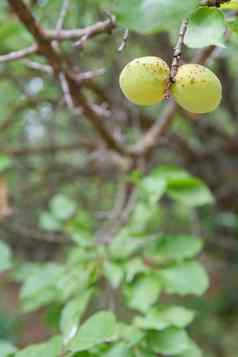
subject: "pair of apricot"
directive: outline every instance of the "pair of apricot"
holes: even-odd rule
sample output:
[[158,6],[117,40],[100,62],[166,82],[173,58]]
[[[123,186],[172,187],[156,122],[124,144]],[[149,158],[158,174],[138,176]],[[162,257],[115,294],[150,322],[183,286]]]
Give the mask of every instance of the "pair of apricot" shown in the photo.
[[[160,58],[151,56],[135,59],[126,65],[122,71],[120,77],[120,86],[125,96],[132,102],[138,105],[152,105],[161,102],[165,97],[170,77],[170,71],[166,62]],[[193,113],[205,113],[214,111],[220,103],[222,95],[222,88],[221,83],[217,76],[209,69],[201,65],[195,64],[185,64],[180,66],[176,75],[175,80],[170,89],[172,94],[179,105],[186,110]]]

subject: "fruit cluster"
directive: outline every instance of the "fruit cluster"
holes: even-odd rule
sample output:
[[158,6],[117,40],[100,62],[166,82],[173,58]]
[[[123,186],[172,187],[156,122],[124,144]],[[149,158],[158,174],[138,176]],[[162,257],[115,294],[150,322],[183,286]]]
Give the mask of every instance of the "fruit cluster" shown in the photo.
[[215,110],[220,103],[222,95],[222,88],[221,83],[217,76],[209,69],[199,64],[185,64],[179,67],[175,78],[175,82],[169,85],[170,77],[170,70],[166,62],[160,58],[151,56],[135,59],[126,65],[122,71],[120,77],[120,87],[127,98],[132,102],[139,105],[152,105],[158,103],[164,99],[169,88],[177,103],[186,110],[193,113],[207,113]]

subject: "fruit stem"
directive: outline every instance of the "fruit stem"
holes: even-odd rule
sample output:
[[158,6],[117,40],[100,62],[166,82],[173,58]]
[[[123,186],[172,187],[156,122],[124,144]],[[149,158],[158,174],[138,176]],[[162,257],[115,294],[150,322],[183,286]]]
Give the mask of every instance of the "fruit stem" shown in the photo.
[[168,99],[170,96],[170,88],[173,83],[175,83],[175,79],[178,69],[180,65],[183,47],[184,43],[184,39],[188,26],[188,19],[187,19],[182,22],[179,33],[176,45],[174,48],[173,59],[170,72],[170,77],[168,85],[166,92],[165,98]]
[[187,30],[188,24],[188,19],[184,20],[180,28],[180,30],[178,38],[176,45],[174,49],[172,66],[171,67],[170,79],[171,83],[174,83],[177,72],[180,65],[181,58],[182,54],[182,51],[184,43],[184,38]]

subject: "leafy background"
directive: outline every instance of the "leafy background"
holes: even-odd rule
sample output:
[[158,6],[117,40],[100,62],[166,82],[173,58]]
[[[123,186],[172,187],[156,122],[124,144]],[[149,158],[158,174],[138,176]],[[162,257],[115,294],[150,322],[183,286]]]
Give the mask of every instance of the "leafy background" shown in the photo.
[[[65,21],[65,28],[75,28],[87,26],[105,18],[105,9],[116,15],[118,26],[112,34],[105,34],[88,42],[83,50],[77,50],[68,43],[60,45],[71,64],[85,71],[105,68],[105,74],[96,78],[93,86],[84,90],[91,101],[110,110],[109,126],[114,125],[130,144],[136,142],[147,128],[158,119],[166,103],[146,109],[133,106],[122,96],[118,86],[118,75],[127,62],[137,56],[156,55],[171,63],[172,51],[182,20],[189,15],[189,27],[185,38],[184,61],[189,63],[205,46],[218,46],[207,64],[219,75],[223,85],[223,103],[216,112],[198,117],[178,110],[172,127],[148,160],[145,176],[138,170],[127,172],[127,162],[102,149],[95,153],[94,148],[79,146],[80,139],[89,138],[91,143],[96,143],[97,137],[82,113],[79,118],[68,111],[59,86],[53,78],[29,67],[25,61],[0,63],[0,271],[0,356],[61,356],[63,340],[66,356],[147,357],[161,356],[200,357],[203,349],[205,357],[237,357],[238,307],[237,303],[238,215],[237,157],[238,145],[237,106],[238,26],[236,15],[238,2],[234,0],[225,4],[220,8],[200,7],[197,0],[138,0],[124,1],[92,0],[71,2]],[[0,50],[3,54],[31,45],[32,38],[9,9],[3,0],[0,4]],[[118,192],[127,181],[137,187],[132,210],[126,221],[114,235],[110,244],[97,244],[96,238],[103,232],[113,232],[118,222],[110,216]],[[47,28],[54,28],[62,5],[62,0],[26,1],[39,21]],[[121,54],[117,52],[125,27],[130,29],[128,44]],[[45,64],[43,57],[35,56],[32,60]],[[33,152],[32,147],[50,147]],[[71,143],[76,143],[76,149],[67,149]]]

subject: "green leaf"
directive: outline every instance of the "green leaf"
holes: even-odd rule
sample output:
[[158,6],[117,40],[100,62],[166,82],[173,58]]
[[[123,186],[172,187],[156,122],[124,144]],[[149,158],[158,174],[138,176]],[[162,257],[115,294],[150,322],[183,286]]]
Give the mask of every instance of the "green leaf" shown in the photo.
[[61,222],[58,221],[52,214],[47,212],[42,212],[39,219],[39,226],[43,229],[47,231],[56,232],[62,230],[62,227]]
[[149,311],[145,318],[139,317],[135,318],[135,322],[137,326],[143,329],[150,330],[162,330],[171,326],[181,328],[187,327],[186,326],[191,323],[195,315],[193,311],[179,306],[173,306],[159,305],[159,306],[150,310]]
[[195,207],[213,203],[214,199],[210,191],[206,185],[199,179],[195,178],[179,178],[170,182],[168,186],[168,194],[174,199],[184,205],[191,207]]
[[70,269],[68,269],[64,272],[65,273],[60,275],[55,285],[59,291],[60,293],[61,299],[64,301],[72,297],[78,295],[82,290],[87,289],[91,281],[91,274],[90,269],[86,269],[84,265],[76,265]]
[[151,175],[154,177],[157,177],[165,181],[167,185],[167,193],[174,199],[185,205],[190,207],[194,207],[212,203],[215,201],[210,191],[206,185],[199,179],[190,175],[188,172],[178,167],[170,165],[165,165],[155,169],[154,169]]
[[165,287],[165,291],[170,294],[175,293],[181,295],[191,294],[198,295],[202,295],[207,289],[209,285],[209,282],[207,274],[205,270],[201,264],[192,260],[191,262],[187,262],[175,265],[165,269],[162,269],[160,272],[164,280]]
[[188,30],[186,33],[184,42],[188,47],[195,48],[199,48],[206,47],[212,45],[220,46],[224,46],[224,44],[225,22],[224,16],[220,10],[206,7],[202,7],[192,14],[189,20]]
[[80,246],[90,246],[92,243],[92,220],[90,214],[85,210],[81,209],[77,209],[77,213],[70,220],[66,225],[65,228],[67,232],[70,236],[72,240]]
[[140,190],[139,195],[146,201],[151,205],[156,204],[165,192],[166,190],[166,181],[163,179],[157,176],[156,176],[151,175],[144,178],[139,186]]
[[[95,354],[90,353],[85,351],[81,352],[79,352],[75,354],[74,353],[72,357],[95,357]],[[71,357],[71,355],[69,356]]]
[[88,304],[92,294],[92,290],[87,290],[83,292],[82,292],[79,296],[72,299],[65,305],[63,309],[61,314],[60,325],[60,329],[62,333],[64,342],[65,344],[67,343],[76,335],[81,317],[85,311],[86,308]]
[[8,156],[2,155],[0,155],[0,172],[1,172],[7,169],[11,166],[11,160]]
[[55,219],[64,220],[69,219],[75,212],[77,207],[76,203],[64,195],[62,194],[58,194],[52,198],[50,203],[50,207],[51,213],[57,218]]
[[160,167],[153,170],[152,173],[153,177],[158,177],[166,181],[167,185],[175,180],[187,178],[191,177],[191,175],[185,170],[179,167],[171,165],[161,165]]
[[111,255],[116,259],[120,259],[127,258],[136,252],[142,245],[142,241],[132,236],[127,228],[123,228],[114,239],[109,248]]
[[29,312],[38,308],[42,306],[46,305],[59,299],[59,290],[57,286],[57,283],[63,274],[65,269],[59,264],[53,263],[49,263],[41,267],[37,270],[32,272],[32,275],[26,277],[26,279],[22,287],[20,296],[22,301],[24,310]]
[[138,236],[150,234],[154,229],[158,227],[158,225],[160,218],[159,213],[160,215],[160,211],[157,204],[156,206],[155,204],[152,205],[147,202],[140,200],[138,200],[138,202],[134,208],[128,227],[132,235],[140,235]]
[[[230,29],[233,33],[238,34],[238,19],[233,19],[231,20],[227,20],[226,23],[229,29],[229,31]],[[238,7],[238,2],[237,4],[237,9]]]
[[144,276],[139,278],[132,284],[127,288],[126,293],[128,304],[131,308],[142,312],[146,312],[158,299],[162,288],[162,283],[158,275],[152,275],[148,276]]
[[106,261],[103,266],[104,272],[105,277],[108,279],[112,287],[115,289],[119,287],[121,282],[122,282],[123,276],[124,274],[121,266],[118,264],[107,261]]
[[140,349],[135,357],[158,357],[158,354],[153,353],[151,350],[146,350],[144,349],[143,351],[141,350]]
[[104,357],[133,357],[132,353],[129,349],[127,345],[124,343],[119,343],[117,344],[111,348],[110,349],[108,352],[104,354]]
[[146,266],[141,258],[137,257],[136,257],[132,259],[131,259],[127,262],[126,263],[125,267],[126,275],[126,279],[129,283],[133,281],[137,274],[144,273],[148,271],[148,267]]
[[199,3],[199,0],[185,0],[181,1],[167,0],[168,1],[160,0],[119,0],[116,10],[117,19],[119,24],[137,32],[144,33],[151,33],[163,30],[171,30],[171,28],[177,27],[183,19],[190,15]]
[[36,344],[28,347],[16,353],[15,357],[44,357],[42,356],[49,357],[59,357],[61,352],[62,345],[60,336],[56,336],[46,343]]
[[69,347],[72,352],[76,352],[81,351],[88,350],[95,346],[103,343],[115,341],[118,337],[118,328],[116,320],[114,314],[110,312],[105,311],[101,311],[96,314],[88,319],[79,329],[77,334],[70,342]]
[[24,297],[30,296],[38,291],[40,291],[50,286],[55,286],[59,278],[64,273],[64,269],[62,265],[55,263],[48,263],[44,265],[46,266],[39,267],[37,271],[33,272],[32,276],[28,276],[22,288],[21,292],[21,296]]
[[134,325],[130,325],[123,323],[119,323],[119,337],[126,342],[127,346],[130,348],[131,348],[137,345],[144,337],[144,332],[141,331],[138,327]]
[[11,274],[11,278],[12,276],[14,280],[20,283],[24,282],[25,280],[34,274],[39,272],[39,270],[42,266],[43,265],[39,263],[25,262],[27,263],[22,263],[16,264],[14,271]]
[[7,341],[3,340],[0,340],[0,356],[3,357],[7,357],[11,354],[12,354],[17,351],[16,347],[12,345],[12,344]]
[[192,236],[184,235],[175,235],[173,236],[162,236],[152,243],[148,250],[148,254],[155,260],[158,262],[161,262],[169,260],[180,260],[193,257],[198,254],[201,250],[203,245],[201,240]]
[[11,268],[12,264],[12,256],[11,251],[7,244],[4,241],[0,240],[0,272],[2,272],[7,270]]
[[168,355],[178,355],[184,352],[189,348],[190,344],[190,339],[185,330],[172,327],[167,329],[160,332],[155,332],[150,334],[149,339],[149,344],[151,348],[154,352],[163,354],[167,356]]
[[183,353],[178,355],[178,357],[202,357],[202,352],[198,346],[192,341],[190,343],[190,347]]

